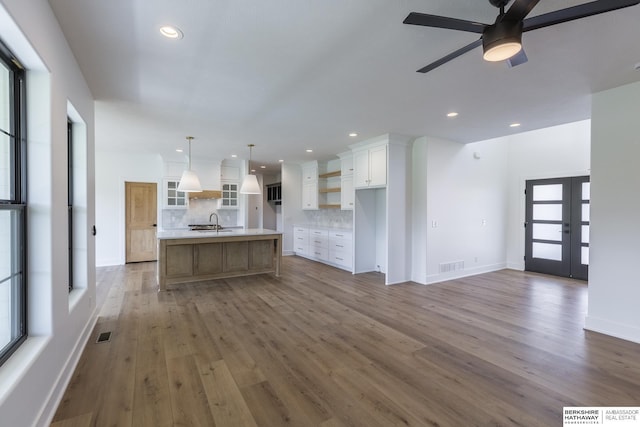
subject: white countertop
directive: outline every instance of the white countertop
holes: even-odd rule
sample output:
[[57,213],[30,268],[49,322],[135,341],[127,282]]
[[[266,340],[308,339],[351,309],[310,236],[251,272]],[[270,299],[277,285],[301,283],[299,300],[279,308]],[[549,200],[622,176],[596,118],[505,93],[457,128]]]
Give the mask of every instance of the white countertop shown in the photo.
[[333,231],[337,231],[352,232],[354,228],[335,226],[315,225],[311,224],[297,223],[299,224],[294,224],[294,227],[298,227],[305,228],[321,230]]
[[231,228],[218,231],[212,230],[201,231],[181,230],[175,230],[157,231],[157,239],[173,239],[196,238],[212,238],[221,237],[219,238],[238,236],[263,235],[281,235],[282,233],[275,230],[265,229],[242,229]]

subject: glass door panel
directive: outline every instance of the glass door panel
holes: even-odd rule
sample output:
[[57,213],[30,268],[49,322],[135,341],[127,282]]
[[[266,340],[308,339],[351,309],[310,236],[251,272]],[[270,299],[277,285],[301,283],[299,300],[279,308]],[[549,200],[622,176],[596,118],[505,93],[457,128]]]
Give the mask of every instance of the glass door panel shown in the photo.
[[526,181],[525,270],[530,271],[586,279],[588,274],[589,250],[589,206],[590,190],[589,177],[575,177]]

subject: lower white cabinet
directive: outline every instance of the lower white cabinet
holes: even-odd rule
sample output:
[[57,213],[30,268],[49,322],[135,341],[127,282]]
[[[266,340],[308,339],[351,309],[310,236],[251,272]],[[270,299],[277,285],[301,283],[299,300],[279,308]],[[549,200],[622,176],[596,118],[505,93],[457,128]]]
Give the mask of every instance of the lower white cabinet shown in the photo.
[[294,252],[299,255],[308,256],[309,254],[309,229],[302,227],[294,227]]
[[329,232],[329,261],[332,263],[351,270],[353,265],[352,254],[353,244],[352,233],[350,232],[340,230],[340,231],[333,230]]
[[329,261],[328,246],[328,230],[324,229],[309,229],[309,251],[311,256],[319,260],[324,261]]
[[302,226],[294,226],[294,251],[298,255],[338,267],[352,272],[353,260],[353,236],[350,230],[319,228],[310,228]]

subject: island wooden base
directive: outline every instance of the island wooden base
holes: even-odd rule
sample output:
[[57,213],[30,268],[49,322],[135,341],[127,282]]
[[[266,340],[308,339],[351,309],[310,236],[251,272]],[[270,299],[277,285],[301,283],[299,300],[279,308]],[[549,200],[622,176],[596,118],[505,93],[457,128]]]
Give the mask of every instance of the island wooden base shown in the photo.
[[215,279],[266,273],[275,273],[276,277],[280,275],[282,234],[273,234],[269,235],[249,235],[235,236],[174,239],[158,239],[158,261],[157,278],[160,291],[166,290],[168,285]]

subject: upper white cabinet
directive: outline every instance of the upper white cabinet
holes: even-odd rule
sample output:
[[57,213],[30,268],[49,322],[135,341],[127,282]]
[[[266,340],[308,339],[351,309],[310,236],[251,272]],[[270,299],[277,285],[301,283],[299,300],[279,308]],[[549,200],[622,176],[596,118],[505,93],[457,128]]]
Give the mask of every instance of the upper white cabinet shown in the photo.
[[353,184],[356,189],[382,187],[386,186],[387,182],[387,145],[381,145],[373,147],[358,150],[353,152],[354,174]]
[[312,161],[302,164],[302,210],[318,210],[318,194],[319,190],[318,175],[318,161]]
[[180,178],[165,178],[163,181],[163,208],[188,208],[188,198],[187,193],[177,190]]
[[302,210],[318,210],[318,182],[316,181],[314,182],[304,182],[302,186]]
[[353,178],[352,174],[347,176],[341,176],[341,191],[340,195],[341,197],[340,202],[342,210],[352,210],[354,206],[355,200],[355,193],[353,183]]
[[306,183],[318,180],[318,161],[305,162],[307,163],[302,164],[302,175],[303,183]]
[[240,168],[233,166],[228,166],[222,165],[220,172],[220,179],[223,181],[231,181],[240,182]]

